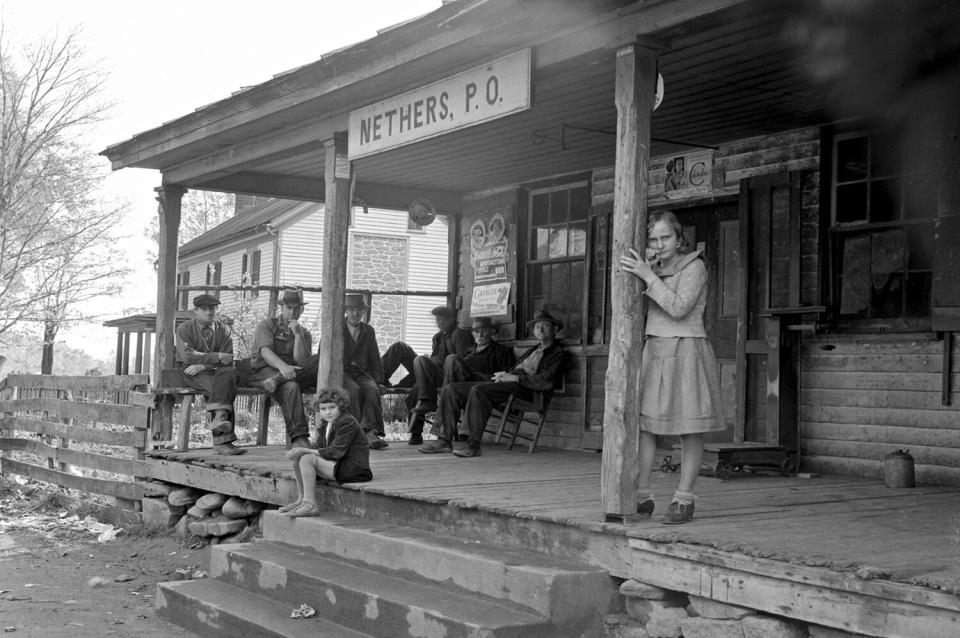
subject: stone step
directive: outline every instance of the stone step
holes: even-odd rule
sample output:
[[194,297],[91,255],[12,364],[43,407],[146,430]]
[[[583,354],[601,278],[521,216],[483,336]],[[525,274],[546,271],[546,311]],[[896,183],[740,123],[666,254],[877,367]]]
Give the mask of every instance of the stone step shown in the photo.
[[265,512],[262,523],[264,540],[289,544],[388,570],[407,570],[430,581],[452,584],[463,589],[525,607],[549,619],[554,626],[575,628],[581,624],[598,622],[617,590],[608,573],[595,567],[538,553],[500,548],[469,540],[445,536],[424,530],[370,521],[335,512],[326,512],[319,517],[293,518],[281,516],[276,512]]
[[317,615],[307,618],[294,619],[289,616],[295,607],[233,586],[213,578],[159,583],[157,588],[156,609],[162,617],[205,638],[235,638],[239,636],[254,638],[312,638],[318,636],[329,638],[372,638],[368,635],[334,623]]
[[327,620],[382,638],[401,636],[443,636],[447,638],[486,636],[490,638],[545,638],[567,634],[552,625],[542,616],[504,601],[495,600],[445,584],[429,582],[409,573],[400,573],[351,562],[335,556],[318,554],[313,551],[270,542],[250,544],[221,545],[211,548],[211,577],[283,603],[290,610],[305,602]]

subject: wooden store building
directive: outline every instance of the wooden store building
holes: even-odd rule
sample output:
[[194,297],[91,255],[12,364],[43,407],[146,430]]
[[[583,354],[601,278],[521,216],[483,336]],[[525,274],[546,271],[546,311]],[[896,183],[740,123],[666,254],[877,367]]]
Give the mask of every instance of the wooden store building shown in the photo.
[[[325,202],[327,220],[316,250],[323,267],[321,378],[338,380],[347,237],[353,202],[397,211],[398,216],[425,207],[447,216],[450,232],[450,299],[465,326],[473,316],[492,316],[501,327],[499,338],[521,346],[532,337],[523,328],[537,310],[546,309],[565,323],[560,338],[573,357],[562,389],[553,398],[540,446],[603,452],[603,512],[626,515],[635,504],[631,474],[644,301],[637,279],[620,272],[619,258],[629,247],[643,247],[648,213],[665,208],[678,214],[690,244],[703,250],[711,279],[706,326],[720,363],[727,428],[712,443],[778,446],[790,451],[784,470],[881,478],[885,454],[908,447],[921,485],[960,486],[960,350],[951,337],[960,322],[960,199],[955,89],[941,90],[938,81],[956,77],[960,56],[941,55],[938,25],[958,23],[937,3],[906,16],[920,25],[927,45],[915,66],[863,64],[867,79],[855,78],[871,39],[856,36],[875,24],[824,12],[816,3],[749,0],[595,0],[591,2],[459,0],[212,104],[106,149],[113,166],[158,169],[161,234],[156,367],[171,366],[180,197],[189,188]],[[898,93],[880,110],[886,84],[896,84]],[[901,53],[915,43],[902,37],[889,47]],[[874,70],[890,77],[872,82]]]

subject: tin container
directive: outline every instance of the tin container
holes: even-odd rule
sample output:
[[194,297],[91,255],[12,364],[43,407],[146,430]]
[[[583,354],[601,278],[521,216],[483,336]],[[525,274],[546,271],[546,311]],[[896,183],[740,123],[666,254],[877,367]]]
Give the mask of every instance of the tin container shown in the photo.
[[910,488],[915,487],[914,458],[905,450],[897,450],[886,455],[883,460],[885,485],[892,488]]

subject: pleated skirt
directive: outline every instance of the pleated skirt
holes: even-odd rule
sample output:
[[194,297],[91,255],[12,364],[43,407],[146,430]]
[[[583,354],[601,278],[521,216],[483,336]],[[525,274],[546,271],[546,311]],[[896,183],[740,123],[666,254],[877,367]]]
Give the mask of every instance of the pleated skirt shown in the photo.
[[678,337],[648,337],[644,345],[641,370],[640,429],[659,435],[681,435],[725,430],[722,415],[719,369],[712,347],[706,338]]

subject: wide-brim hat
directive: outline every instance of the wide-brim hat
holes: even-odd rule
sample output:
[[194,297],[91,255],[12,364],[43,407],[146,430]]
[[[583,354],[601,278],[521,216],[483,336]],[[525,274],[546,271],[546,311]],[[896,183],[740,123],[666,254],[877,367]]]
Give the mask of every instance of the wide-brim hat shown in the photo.
[[345,296],[344,308],[367,308],[366,303],[363,295],[359,294],[349,294]]
[[289,306],[304,306],[308,302],[304,302],[303,291],[299,289],[285,289],[283,292],[279,301],[283,304]]
[[562,329],[564,325],[562,321],[554,317],[548,312],[546,310],[538,311],[531,320],[526,323],[527,329],[532,329],[536,323],[544,321],[552,323],[556,328],[558,330]]
[[197,296],[193,299],[193,305],[198,308],[203,307],[216,307],[221,303],[217,297],[210,294],[205,293]]
[[485,329],[491,329],[495,332],[499,332],[499,325],[493,323],[491,318],[486,316],[472,318],[473,319],[471,327],[472,330]]
[[456,318],[457,314],[456,310],[447,306],[438,306],[432,309],[431,314],[437,317]]

